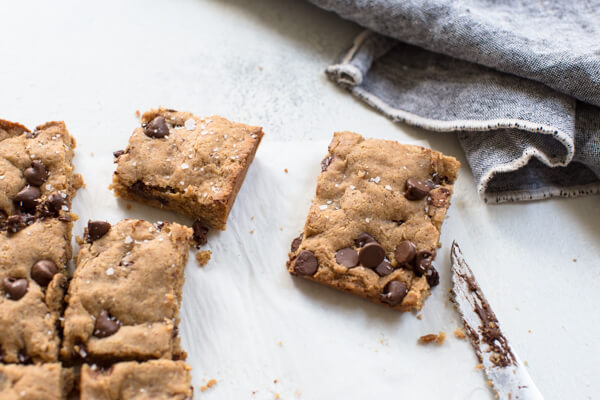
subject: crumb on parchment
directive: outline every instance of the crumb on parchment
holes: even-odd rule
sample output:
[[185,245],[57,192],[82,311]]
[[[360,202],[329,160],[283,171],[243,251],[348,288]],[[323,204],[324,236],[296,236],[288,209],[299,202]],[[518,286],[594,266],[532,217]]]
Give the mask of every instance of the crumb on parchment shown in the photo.
[[422,336],[418,339],[418,343],[421,344],[427,344],[434,343],[434,342],[439,345],[443,344],[445,340],[446,336],[445,332],[440,331],[438,334],[429,334]]
[[460,339],[465,339],[466,335],[462,328],[458,327],[460,328],[456,328],[454,332],[453,331],[454,336]]
[[206,251],[201,251],[197,252],[195,257],[197,261],[200,266],[205,266],[211,258],[211,254],[212,254],[210,250],[204,250]]
[[205,383],[207,384],[203,386],[199,389],[203,392],[209,389],[218,383],[216,379],[212,379]]

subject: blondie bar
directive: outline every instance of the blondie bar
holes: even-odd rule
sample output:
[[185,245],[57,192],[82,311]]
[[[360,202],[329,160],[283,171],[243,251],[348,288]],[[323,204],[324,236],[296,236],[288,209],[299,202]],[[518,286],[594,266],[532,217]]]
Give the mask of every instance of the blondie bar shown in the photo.
[[173,223],[162,223],[153,224],[146,221],[129,219],[121,221],[113,226],[104,221],[89,221],[77,258],[75,274],[70,284],[64,320],[64,338],[60,354],[68,361],[82,359],[86,362],[113,362],[121,360],[143,360],[157,358],[176,359],[185,358],[177,332],[179,310],[184,274],[193,229]]
[[62,309],[64,290],[68,276],[67,262],[71,257],[71,233],[72,223],[52,218],[37,221],[14,234],[6,231],[0,232],[0,359],[4,363],[52,362],[58,360],[59,338],[57,330],[58,322]]
[[83,365],[81,372],[81,400],[121,400],[144,399],[186,400],[192,399],[193,393],[191,382],[190,367],[182,361],[155,360],[144,362],[126,362],[118,363],[105,370]]
[[32,132],[22,125],[6,121],[0,119],[0,229],[14,233],[41,218],[57,217],[69,221],[75,216],[70,213],[72,196],[83,183],[80,176],[74,173],[72,161],[74,153],[75,141],[68,132],[63,122],[49,122],[39,126]]
[[339,289],[344,290],[402,311],[421,308],[432,287],[439,283],[439,276],[432,264],[439,242],[440,231],[460,164],[456,159],[425,148],[385,140],[365,139],[356,133],[342,132],[335,134],[326,157],[322,162],[322,172],[318,179],[315,200],[310,209],[302,235],[293,241],[287,265],[290,273]]
[[6,365],[0,364],[0,399],[5,400],[59,400],[66,399],[70,392],[73,386],[73,370],[62,368],[59,363],[50,363],[52,364],[34,365]]
[[126,150],[115,152],[116,169],[111,187],[118,196],[162,208],[173,210],[202,222],[212,228],[224,230],[228,216],[263,135],[262,128],[231,122],[219,116],[205,118],[197,117],[187,112],[179,112],[162,108],[144,113],[142,117],[142,126],[134,130]]

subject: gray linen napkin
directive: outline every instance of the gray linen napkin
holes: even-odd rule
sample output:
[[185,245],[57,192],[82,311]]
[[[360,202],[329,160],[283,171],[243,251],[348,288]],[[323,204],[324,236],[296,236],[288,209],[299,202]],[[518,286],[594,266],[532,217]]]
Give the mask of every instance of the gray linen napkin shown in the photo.
[[557,196],[569,197],[600,193],[600,41],[600,2],[548,0],[535,1],[453,0],[309,0],[371,30],[357,36],[352,47],[339,62],[327,69],[328,76],[356,96],[393,120],[440,132],[456,131],[478,184],[478,191],[485,202],[498,203],[508,201],[536,200]]

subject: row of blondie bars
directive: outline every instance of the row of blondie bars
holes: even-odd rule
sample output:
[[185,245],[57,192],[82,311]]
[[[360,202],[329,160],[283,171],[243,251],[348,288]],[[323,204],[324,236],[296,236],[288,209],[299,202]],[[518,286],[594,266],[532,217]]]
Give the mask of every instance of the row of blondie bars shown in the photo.
[[[221,117],[200,118],[189,113],[160,108],[143,114],[141,126],[134,131],[125,150],[115,152],[116,169],[111,187],[118,196],[181,213],[194,219],[193,229],[174,223],[125,219],[113,225],[102,221],[89,221],[81,239],[74,272],[70,272],[72,220],[71,201],[83,181],[73,170],[72,160],[75,143],[62,122],[48,123],[31,132],[21,125],[0,120],[0,332],[0,399],[61,399],[76,392],[83,399],[184,399],[192,397],[190,370],[178,335],[179,311],[189,246],[205,244],[208,229],[225,230],[227,218],[263,135],[261,128],[231,122]],[[440,231],[460,163],[453,158],[431,150],[384,140],[366,139],[352,132],[335,133],[317,183],[316,196],[301,236],[294,240],[287,265],[289,272],[404,311],[420,308],[439,278],[432,264],[439,242]]]

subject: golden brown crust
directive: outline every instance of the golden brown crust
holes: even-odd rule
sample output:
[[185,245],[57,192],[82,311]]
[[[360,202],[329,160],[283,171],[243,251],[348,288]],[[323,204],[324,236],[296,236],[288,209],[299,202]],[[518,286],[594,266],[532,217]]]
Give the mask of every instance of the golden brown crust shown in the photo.
[[142,124],[147,124],[156,117],[163,117],[169,126],[169,135],[163,138],[153,138],[145,135],[143,127],[137,128],[130,138],[127,149],[117,159],[117,166],[111,187],[117,196],[130,200],[134,200],[160,208],[170,209],[195,219],[200,219],[214,229],[225,229],[227,218],[263,135],[262,128],[231,122],[219,116],[203,118],[195,116],[187,112],[179,112],[160,108],[143,113]]
[[[295,262],[298,255],[305,250],[313,253],[318,261],[318,270],[313,274],[303,275],[305,278],[358,295],[375,302],[382,303],[381,293],[388,283],[393,280],[402,282],[408,290],[401,303],[392,307],[402,311],[421,308],[431,289],[425,275],[417,276],[411,269],[401,268],[395,258],[394,250],[400,241],[411,240],[418,250],[434,253],[438,246],[440,231],[452,191],[452,183],[456,178],[460,163],[455,159],[418,146],[404,145],[392,141],[367,139],[353,132],[340,132],[335,134],[323,165],[324,169],[318,179],[315,199],[306,221],[302,241],[295,251],[291,252],[287,265],[290,273],[295,274]],[[386,256],[394,270],[387,275],[381,276],[372,269],[361,266],[347,268],[336,261],[336,251],[348,247],[358,250],[355,240],[361,233],[368,233],[384,248]],[[434,172],[443,181],[429,192],[428,197],[418,200],[409,200],[404,196],[408,178],[417,178],[423,181],[432,178]]]

